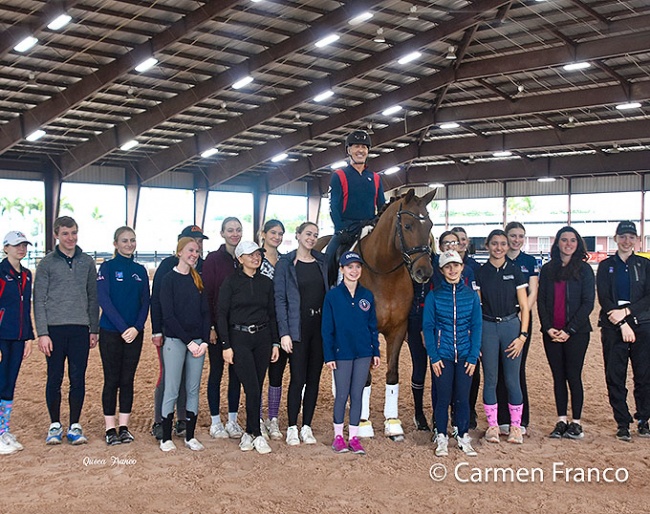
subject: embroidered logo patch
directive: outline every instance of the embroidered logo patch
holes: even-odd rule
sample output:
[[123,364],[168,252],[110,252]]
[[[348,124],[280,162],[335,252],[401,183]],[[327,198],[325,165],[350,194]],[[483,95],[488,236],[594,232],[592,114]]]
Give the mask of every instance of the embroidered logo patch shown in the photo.
[[503,275],[503,280],[514,280],[514,275]]
[[123,275],[123,271],[116,271],[115,274],[116,281],[123,281],[124,277]]
[[359,307],[365,312],[369,311],[371,307],[371,305],[369,301],[365,299],[361,299],[359,302]]
[[133,272],[132,277],[135,281],[141,282],[142,280],[140,276],[136,273],[134,273]]

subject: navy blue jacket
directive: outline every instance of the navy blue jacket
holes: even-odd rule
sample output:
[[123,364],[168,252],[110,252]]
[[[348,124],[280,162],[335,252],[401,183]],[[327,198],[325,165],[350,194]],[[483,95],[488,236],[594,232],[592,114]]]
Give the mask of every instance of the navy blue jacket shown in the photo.
[[100,328],[111,331],[122,333],[130,327],[135,327],[139,332],[143,331],[149,310],[150,298],[148,273],[143,266],[135,262],[133,258],[127,258],[117,253],[114,258],[102,263],[97,276],[98,299],[102,312],[100,320]]
[[[287,254],[281,255],[276,265],[274,278],[275,306],[279,336],[289,335],[293,341],[300,341],[301,337],[300,302],[300,296],[296,269],[294,264],[297,254],[297,250],[293,250]],[[325,290],[329,290],[326,256],[320,252],[313,250],[312,255],[317,262],[323,276]]]
[[377,320],[374,297],[371,291],[357,283],[354,299],[343,281],[338,286],[328,291],[325,297],[323,308],[321,330],[323,342],[324,362],[330,362],[340,360],[353,360],[359,358],[380,356]]
[[423,317],[423,332],[428,355],[432,363],[444,360],[456,362],[463,360],[471,364],[476,364],[480,351],[482,331],[482,313],[478,294],[471,288],[462,283],[452,285],[445,280],[440,286],[429,293],[426,298]]
[[31,317],[31,304],[32,276],[30,270],[21,266],[21,280],[18,280],[18,274],[6,257],[0,264],[0,339],[7,340],[21,341],[34,339],[34,335]]
[[595,295],[595,277],[591,266],[585,262],[581,263],[579,279],[566,280],[566,325],[562,327],[553,327],[555,295],[555,285],[552,274],[552,267],[556,264],[552,261],[542,267],[540,274],[537,306],[542,333],[546,334],[550,328],[562,329],[568,334],[573,335],[580,333],[590,332],[592,329],[589,317],[594,307]]
[[198,290],[190,273],[186,275],[172,270],[163,277],[159,298],[161,303],[163,319],[163,327],[165,336],[180,339],[187,345],[196,339],[202,339],[205,343],[209,342],[210,330],[210,318],[207,294]]
[[344,200],[344,194],[341,182],[337,174],[333,173],[331,177],[330,188],[330,213],[336,232],[348,228],[362,221],[371,220],[375,217],[377,212],[385,203],[383,184],[379,180],[379,191],[375,188],[374,173],[366,168],[361,174],[349,164],[343,170],[347,179],[348,187],[348,197],[345,212],[343,208]]

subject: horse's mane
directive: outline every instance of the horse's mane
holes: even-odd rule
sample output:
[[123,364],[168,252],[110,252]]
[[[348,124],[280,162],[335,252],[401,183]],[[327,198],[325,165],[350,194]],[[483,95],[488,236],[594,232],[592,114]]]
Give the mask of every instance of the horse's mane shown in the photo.
[[402,199],[406,196],[407,192],[403,194],[395,197],[391,197],[388,203],[385,203],[377,214],[377,220],[393,203]]

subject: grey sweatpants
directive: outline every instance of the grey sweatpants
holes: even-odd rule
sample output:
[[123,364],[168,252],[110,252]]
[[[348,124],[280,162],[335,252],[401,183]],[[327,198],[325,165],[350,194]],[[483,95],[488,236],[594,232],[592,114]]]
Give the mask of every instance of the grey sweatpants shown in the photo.
[[[165,372],[165,382],[162,406],[163,419],[173,412],[179,393],[183,371],[185,369],[185,382],[187,394],[186,411],[198,414],[199,394],[200,384],[205,355],[195,358],[180,339],[166,337],[162,349]],[[200,344],[202,340],[196,339],[195,343]]]
[[350,400],[349,426],[358,426],[360,421],[363,391],[367,380],[372,357],[366,357],[352,360],[337,360],[334,372],[334,378],[336,391],[333,420],[335,424],[340,424],[344,423],[346,404],[349,396]]

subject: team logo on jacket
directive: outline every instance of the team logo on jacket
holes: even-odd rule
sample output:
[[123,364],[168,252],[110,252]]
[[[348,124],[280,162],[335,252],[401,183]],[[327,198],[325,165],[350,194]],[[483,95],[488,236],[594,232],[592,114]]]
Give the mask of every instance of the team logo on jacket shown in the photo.
[[503,280],[514,280],[514,275],[503,275]]
[[123,281],[124,278],[123,271],[116,271],[115,273],[115,277],[116,281]]
[[143,280],[141,278],[137,273],[133,273],[132,276],[132,277],[134,280],[139,282]]
[[371,305],[369,301],[365,299],[361,299],[358,304],[362,311],[363,310],[365,312],[369,311],[371,307]]

